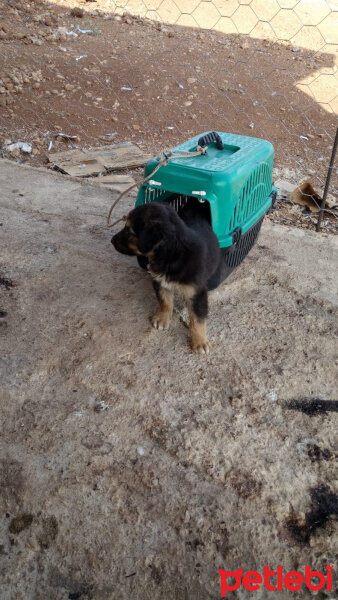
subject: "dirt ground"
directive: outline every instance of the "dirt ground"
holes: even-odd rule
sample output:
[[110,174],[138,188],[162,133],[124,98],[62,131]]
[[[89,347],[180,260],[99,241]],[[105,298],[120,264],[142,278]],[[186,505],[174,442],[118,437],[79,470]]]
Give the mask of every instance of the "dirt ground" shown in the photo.
[[[2,160],[0,164],[1,213],[0,320],[2,355],[0,422],[0,600],[207,600],[220,597],[219,568],[262,571],[265,564],[304,571],[305,564],[324,572],[328,562],[335,563],[337,536],[336,459],[337,400],[337,238],[267,223],[256,245],[242,265],[210,297],[209,335],[213,346],[211,354],[202,358],[190,353],[180,304],[168,332],[153,331],[149,321],[156,304],[148,274],[139,269],[134,258],[115,253],[104,220],[113,194],[82,181]],[[254,596],[243,588],[226,597],[247,600]],[[258,600],[273,599],[276,594],[262,589],[254,594]],[[337,598],[337,591],[322,591],[315,596],[319,600]],[[309,598],[309,592],[292,592],[294,600]],[[280,600],[290,599],[289,591],[278,592]]]
[[[74,146],[85,147],[120,141],[131,140],[154,155],[201,132],[214,129],[265,138],[274,143],[276,154],[275,166],[281,171],[293,171],[292,183],[296,185],[309,178],[317,192],[322,194],[337,122],[335,113],[337,98],[337,55],[335,13],[324,3],[305,3],[275,15],[271,1],[261,6],[260,0],[252,0],[252,8],[244,5],[235,12],[236,3],[184,1],[175,10],[175,3],[146,1],[147,11],[143,3],[132,0],[125,4],[131,15],[111,1],[83,2],[58,0],[54,3],[8,0],[0,5],[0,140],[4,148],[9,142],[26,141],[33,144],[33,156],[23,155],[16,151],[8,157],[33,164],[50,166],[47,149],[53,143],[52,152]],[[315,219],[298,208],[282,205],[275,214],[281,222],[314,228]],[[326,214],[327,231],[337,232],[338,218]],[[68,144],[54,137],[60,131],[78,138]],[[208,32],[196,26],[212,27],[215,9],[220,14],[227,14]],[[253,8],[260,18],[256,25],[248,19],[247,10],[252,15]],[[334,196],[337,191],[337,176],[334,170],[331,191]],[[70,13],[75,7],[84,13],[81,18]],[[249,36],[237,32],[250,31]]]

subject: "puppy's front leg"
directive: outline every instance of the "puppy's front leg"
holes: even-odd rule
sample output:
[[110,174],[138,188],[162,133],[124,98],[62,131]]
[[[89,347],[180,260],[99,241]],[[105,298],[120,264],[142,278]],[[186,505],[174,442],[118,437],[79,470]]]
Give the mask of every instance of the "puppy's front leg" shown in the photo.
[[173,311],[173,297],[174,295],[173,290],[163,286],[157,281],[153,279],[153,285],[159,304],[158,310],[152,319],[152,324],[154,328],[161,330],[168,329],[172,317]]
[[206,332],[206,321],[208,314],[208,301],[207,290],[204,288],[189,294],[187,298],[190,320],[189,326],[190,332],[192,349],[196,352],[201,354],[205,354],[209,353],[210,345]]

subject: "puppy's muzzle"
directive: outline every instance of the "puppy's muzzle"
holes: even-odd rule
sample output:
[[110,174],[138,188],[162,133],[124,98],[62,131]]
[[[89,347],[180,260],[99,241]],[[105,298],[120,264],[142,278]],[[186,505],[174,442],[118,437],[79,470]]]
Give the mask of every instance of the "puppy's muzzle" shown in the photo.
[[117,251],[124,254],[128,255],[133,256],[135,255],[135,251],[129,247],[129,240],[127,232],[124,229],[112,237],[111,242]]

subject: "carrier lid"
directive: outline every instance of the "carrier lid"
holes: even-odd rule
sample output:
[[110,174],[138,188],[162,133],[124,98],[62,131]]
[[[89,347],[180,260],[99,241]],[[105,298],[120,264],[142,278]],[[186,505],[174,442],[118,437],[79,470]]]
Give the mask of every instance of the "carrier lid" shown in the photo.
[[[257,138],[221,132],[217,132],[221,139],[224,145],[224,149],[220,150],[217,147],[215,142],[208,145],[207,154],[188,158],[179,158],[169,161],[172,166],[176,165],[208,172],[222,172],[232,170],[245,161],[255,158],[259,155],[269,154],[273,151],[273,147],[268,141]],[[172,150],[190,152],[195,151],[200,137],[208,134],[206,133],[197,136],[177,146]]]

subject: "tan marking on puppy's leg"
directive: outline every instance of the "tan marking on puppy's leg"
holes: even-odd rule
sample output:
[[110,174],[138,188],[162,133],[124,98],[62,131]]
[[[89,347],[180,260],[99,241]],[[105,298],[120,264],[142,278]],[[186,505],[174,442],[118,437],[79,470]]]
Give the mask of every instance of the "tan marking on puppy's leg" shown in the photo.
[[193,299],[196,293],[196,289],[193,286],[185,285],[180,287],[181,288],[186,300],[190,318],[189,327],[191,341],[191,345],[194,352],[201,354],[205,354],[209,353],[211,345],[207,337],[206,330],[206,320],[198,318],[195,313],[193,309]]
[[199,322],[194,314],[190,312],[190,322],[189,326],[191,341],[191,345],[194,352],[201,354],[205,354],[209,353],[211,345],[207,337],[206,330],[206,321]]
[[156,313],[152,319],[152,324],[154,328],[161,330],[168,329],[172,317],[173,311],[173,297],[174,295],[173,290],[166,288],[161,287],[158,293],[159,295],[159,305],[158,309]]

